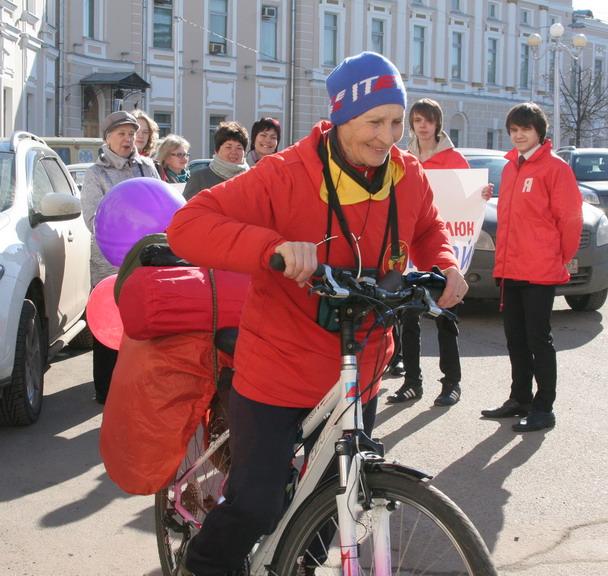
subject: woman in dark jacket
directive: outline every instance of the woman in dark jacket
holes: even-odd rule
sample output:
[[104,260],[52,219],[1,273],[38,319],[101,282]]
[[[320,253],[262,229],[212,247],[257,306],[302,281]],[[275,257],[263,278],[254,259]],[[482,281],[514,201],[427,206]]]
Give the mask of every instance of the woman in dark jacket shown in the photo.
[[246,128],[234,121],[220,123],[214,137],[214,148],[215,152],[212,160],[208,167],[192,173],[183,193],[187,201],[200,191],[211,187],[246,171],[249,167],[244,158],[249,139]]

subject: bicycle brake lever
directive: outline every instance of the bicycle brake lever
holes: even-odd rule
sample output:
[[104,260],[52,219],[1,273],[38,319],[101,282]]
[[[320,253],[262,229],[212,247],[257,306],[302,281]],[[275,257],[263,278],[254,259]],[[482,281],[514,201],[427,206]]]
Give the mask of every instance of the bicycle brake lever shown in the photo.
[[324,265],[325,272],[323,277],[325,282],[333,291],[332,297],[337,298],[343,299],[349,297],[350,291],[340,286],[334,278],[332,270],[330,266]]
[[428,307],[427,314],[432,317],[436,318],[444,314],[444,310],[440,307],[439,307],[431,296],[427,288],[423,288],[424,292],[423,300]]

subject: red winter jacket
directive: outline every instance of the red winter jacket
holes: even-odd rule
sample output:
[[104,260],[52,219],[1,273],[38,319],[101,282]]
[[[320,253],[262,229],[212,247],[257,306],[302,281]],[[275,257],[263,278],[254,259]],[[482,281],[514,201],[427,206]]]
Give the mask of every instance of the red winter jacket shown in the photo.
[[[269,259],[278,245],[286,241],[321,242],[326,234],[328,206],[321,197],[322,167],[317,150],[321,135],[332,127],[323,121],[315,126],[310,135],[289,148],[263,159],[248,171],[197,195],[176,213],[167,231],[170,244],[175,253],[198,265],[247,273],[252,276],[252,284],[243,309],[236,353],[234,386],[239,393],[252,400],[271,405],[301,407],[313,407],[338,380],[340,368],[339,334],[325,330],[317,322],[319,297],[269,268]],[[431,189],[415,157],[392,147],[391,159],[405,174],[396,184],[400,238],[407,262],[407,251],[420,269],[429,269],[434,265],[445,268],[456,264],[447,234],[434,206]],[[389,200],[370,200],[368,195],[364,201],[341,204],[352,233],[358,236],[363,267],[376,268],[387,219]],[[391,357],[391,338],[381,330],[374,330],[360,359],[361,387],[365,387]],[[331,242],[330,264],[340,267],[353,267],[353,253],[341,234],[335,217],[332,232],[340,237]],[[321,244],[318,250],[319,261],[325,262],[326,246]],[[390,253],[390,241],[383,258],[385,273]]]
[[422,165],[424,169],[466,169],[470,168],[469,164],[463,155],[453,148],[449,148],[435,154],[423,162]]
[[564,284],[570,279],[565,264],[570,261],[578,249],[582,226],[582,199],[573,173],[568,164],[552,153],[551,141],[547,141],[519,168],[517,148],[512,150],[505,156],[510,162],[503,168],[498,205],[498,220],[494,277],[526,281],[536,284]]

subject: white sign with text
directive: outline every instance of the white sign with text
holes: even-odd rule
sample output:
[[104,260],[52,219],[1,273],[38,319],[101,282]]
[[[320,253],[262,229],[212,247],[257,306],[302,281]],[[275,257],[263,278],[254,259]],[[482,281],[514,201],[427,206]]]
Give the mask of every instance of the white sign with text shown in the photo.
[[481,231],[482,225],[484,219],[486,202],[481,195],[483,187],[488,183],[488,169],[439,169],[425,171],[433,192],[435,203],[451,237],[454,250],[463,274],[467,271],[471,262],[475,245]]

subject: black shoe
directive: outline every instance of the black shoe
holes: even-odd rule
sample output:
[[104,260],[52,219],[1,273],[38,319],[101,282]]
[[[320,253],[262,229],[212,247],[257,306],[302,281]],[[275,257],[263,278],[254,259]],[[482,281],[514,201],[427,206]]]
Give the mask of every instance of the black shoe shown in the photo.
[[504,418],[516,416],[526,416],[530,410],[530,404],[521,404],[517,401],[511,398],[510,398],[500,407],[495,409],[483,410],[481,412],[482,416],[489,418]]
[[460,387],[458,383],[454,384],[447,382],[442,384],[442,390],[439,396],[435,399],[434,404],[436,406],[451,406],[455,404],[460,400],[461,392]]
[[532,410],[528,415],[512,426],[513,431],[518,432],[523,432],[536,431],[548,428],[554,428],[556,421],[555,416],[553,412],[545,412]]
[[393,404],[400,403],[417,400],[421,398],[423,394],[423,390],[421,385],[416,386],[406,383],[396,391],[394,395],[388,396],[387,401],[388,404]]

